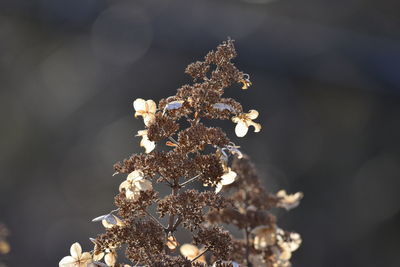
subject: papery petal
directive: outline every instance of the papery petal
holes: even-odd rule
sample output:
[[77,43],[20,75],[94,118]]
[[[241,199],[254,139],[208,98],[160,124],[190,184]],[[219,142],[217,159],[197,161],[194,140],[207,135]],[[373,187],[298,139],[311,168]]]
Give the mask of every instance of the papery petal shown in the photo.
[[149,113],[155,113],[157,109],[156,103],[152,100],[147,100],[146,103],[146,111]]
[[215,192],[215,193],[219,193],[221,190],[223,186],[221,183],[219,183],[216,185]]
[[140,98],[136,99],[133,103],[133,106],[136,112],[137,111],[145,111],[146,105],[146,101],[144,99]]
[[75,242],[75,243],[71,245],[70,249],[70,253],[73,258],[77,259],[81,256],[82,252],[82,250],[81,245],[77,242]]
[[240,120],[240,118],[236,116],[234,118],[233,116],[231,120],[233,121],[231,122],[238,123]]
[[234,182],[237,175],[237,173],[233,171],[232,172],[230,168],[229,167],[229,172],[224,174],[224,175],[221,176],[222,179],[221,182],[222,185],[228,185]]
[[147,135],[148,131],[149,130],[140,130],[138,131],[136,136],[143,136]]
[[144,123],[147,127],[154,123],[155,119],[155,115],[152,113],[146,113],[143,115]]
[[156,145],[154,141],[150,141],[147,137],[148,136],[143,136],[143,137],[140,143],[140,146],[145,148],[145,153],[149,153],[154,150],[154,149]]
[[59,267],[75,267],[77,264],[77,259],[76,259],[71,256],[65,256],[64,259],[63,257],[59,263]]
[[180,252],[183,256],[188,258],[190,260],[196,257],[200,252],[198,248],[194,245],[190,244],[183,244],[180,248]]
[[139,170],[136,170],[132,171],[132,172],[128,174],[127,179],[127,180],[132,181],[137,181],[143,179],[143,173]]
[[252,120],[256,119],[259,115],[259,112],[256,110],[251,110],[246,114],[246,118],[247,117]]
[[248,125],[251,126],[255,127],[254,128],[254,132],[260,132],[261,128],[262,128],[261,124],[250,121],[249,123],[248,121]]
[[130,188],[131,184],[131,182],[126,180],[122,182],[119,187],[119,191],[122,192],[122,189],[125,189],[126,190]]
[[138,198],[138,193],[134,191],[128,189],[127,191],[126,189],[125,195],[127,199],[134,200]]
[[248,130],[248,126],[247,125],[244,121],[240,120],[239,120],[235,128],[235,132],[238,137],[243,137],[247,134]]
[[141,180],[137,182],[135,182],[135,186],[138,190],[143,191],[152,190],[152,185],[151,181],[144,179],[142,180]]
[[105,253],[103,252],[101,252],[97,254],[93,254],[93,260],[95,261],[99,261],[103,258]]
[[116,257],[115,253],[111,252],[112,253],[107,253],[105,256],[104,260],[107,265],[110,266],[114,266],[116,262]]
[[86,265],[92,262],[92,257],[90,253],[86,252],[85,252],[81,255],[80,260],[80,266],[85,267],[86,267]]
[[284,243],[280,245],[281,249],[281,252],[279,256],[280,259],[286,261],[290,260],[290,259],[292,255],[289,245],[286,243]]

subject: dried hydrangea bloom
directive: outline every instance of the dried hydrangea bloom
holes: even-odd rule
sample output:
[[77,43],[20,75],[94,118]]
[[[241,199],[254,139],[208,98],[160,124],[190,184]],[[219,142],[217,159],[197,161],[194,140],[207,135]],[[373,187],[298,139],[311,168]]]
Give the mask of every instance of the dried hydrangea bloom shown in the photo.
[[295,208],[299,205],[300,201],[303,197],[303,193],[301,192],[296,192],[298,193],[288,195],[285,190],[281,190],[277,192],[276,196],[279,198],[278,207],[284,208],[287,210],[289,210]]
[[133,103],[134,108],[136,112],[134,117],[142,116],[144,121],[144,125],[149,126],[154,122],[155,118],[155,113],[157,109],[156,103],[152,100],[146,100],[139,98],[140,99],[136,99]]
[[139,136],[143,138],[142,139],[140,142],[140,146],[144,148],[145,148],[145,153],[149,153],[154,150],[154,149],[156,145],[154,141],[150,141],[148,137],[148,130],[139,130],[137,135],[135,136]]
[[251,110],[247,113],[243,113],[239,115],[232,118],[232,121],[237,124],[235,128],[235,132],[238,137],[243,137],[247,134],[249,126],[253,126],[254,128],[254,132],[259,132],[262,128],[260,124],[258,123],[253,122],[253,120],[257,118],[259,115],[258,111],[254,110]]
[[92,262],[92,257],[90,253],[86,252],[82,253],[82,249],[80,244],[76,242],[76,243],[72,244],[70,248],[70,256],[66,256],[59,262],[59,266],[62,267],[86,267],[87,265],[88,264]]
[[[135,154],[114,165],[115,174],[127,174],[127,178],[119,185],[119,192],[113,200],[117,208],[108,214],[96,218],[92,221],[102,222],[105,227],[105,232],[92,239],[94,245],[92,266],[118,266],[197,267],[216,266],[220,267],[255,266],[258,259],[270,266],[277,266],[278,262],[289,263],[288,257],[300,240],[292,233],[276,229],[276,217],[268,211],[283,204],[285,199],[266,192],[261,185],[249,160],[229,138],[232,133],[225,133],[221,128],[207,126],[208,120],[231,120],[236,123],[235,132],[237,136],[242,137],[246,135],[250,126],[254,127],[256,132],[260,131],[261,125],[252,121],[258,117],[258,112],[254,110],[244,113],[242,105],[233,99],[224,96],[226,89],[233,85],[238,85],[246,90],[251,84],[249,76],[238,70],[232,62],[236,55],[232,40],[228,40],[206,55],[203,61],[198,61],[189,65],[184,72],[193,77],[193,83],[184,85],[177,89],[176,94],[162,99],[157,103],[152,100],[136,99],[133,103],[136,117],[142,116],[146,130],[139,130],[140,146],[145,147],[145,153]],[[175,251],[179,244],[176,233],[182,227],[195,245],[185,244],[180,247],[181,255],[176,255]],[[236,236],[221,226],[231,223],[246,234],[243,238]],[[117,254],[118,250],[123,250],[129,265],[117,262]],[[156,146],[156,142],[167,146]],[[168,189],[169,193],[165,193],[164,187]],[[272,227],[276,233],[269,232]]]

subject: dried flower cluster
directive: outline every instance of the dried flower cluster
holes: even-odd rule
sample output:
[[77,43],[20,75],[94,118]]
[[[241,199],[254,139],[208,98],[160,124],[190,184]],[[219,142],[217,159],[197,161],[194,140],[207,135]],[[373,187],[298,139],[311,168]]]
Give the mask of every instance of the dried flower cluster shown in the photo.
[[[83,252],[78,242],[71,246],[70,256],[65,257],[59,262],[60,267],[103,266],[289,266],[291,253],[299,247],[301,239],[298,234],[282,230],[277,226],[275,217],[269,211],[276,207],[291,209],[298,205],[303,194],[287,195],[284,190],[275,195],[266,193],[262,187],[249,160],[220,128],[205,126],[205,119],[230,119],[236,124],[235,132],[238,137],[246,136],[251,125],[256,133],[261,130],[261,125],[253,121],[260,115],[255,109],[244,113],[241,104],[231,98],[223,98],[224,90],[235,82],[241,84],[243,89],[248,89],[251,83],[248,75],[238,70],[231,61],[236,55],[232,40],[228,40],[206,55],[205,60],[190,64],[185,72],[193,77],[194,84],[181,86],[175,95],[161,100],[157,103],[152,100],[136,99],[133,103],[136,118],[143,119],[145,129],[139,130],[137,136],[141,137],[140,145],[145,149],[145,153],[134,155],[114,165],[115,174],[126,175],[115,198],[117,209],[94,219],[104,225],[106,232],[91,240],[94,246],[92,252]],[[177,230],[182,227],[191,234],[193,244],[180,244],[176,237]],[[236,238],[221,225],[231,224],[244,231],[243,239]],[[156,184],[170,188],[170,194],[163,196],[152,186]],[[167,151],[157,150],[157,144],[164,144],[168,147]],[[118,252],[124,251],[125,260],[118,260]],[[127,265],[122,261],[131,261]]]

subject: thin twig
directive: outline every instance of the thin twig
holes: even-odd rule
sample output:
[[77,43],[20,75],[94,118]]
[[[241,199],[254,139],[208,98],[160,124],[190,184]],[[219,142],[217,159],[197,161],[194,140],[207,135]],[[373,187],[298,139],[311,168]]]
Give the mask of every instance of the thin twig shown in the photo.
[[183,187],[187,184],[193,181],[202,175],[200,174],[196,175],[195,177],[193,177],[188,180],[184,182],[179,185],[181,187]]
[[161,222],[150,213],[146,210],[144,208],[144,211],[152,220],[160,225],[163,229],[167,229]]
[[190,261],[193,262],[195,261],[203,255],[210,249],[208,248],[206,248],[206,249]]
[[173,137],[169,136],[168,139],[175,144],[178,145],[178,143]]
[[180,216],[176,221],[174,225],[173,226],[172,231],[175,231],[179,225],[183,220],[183,217]]

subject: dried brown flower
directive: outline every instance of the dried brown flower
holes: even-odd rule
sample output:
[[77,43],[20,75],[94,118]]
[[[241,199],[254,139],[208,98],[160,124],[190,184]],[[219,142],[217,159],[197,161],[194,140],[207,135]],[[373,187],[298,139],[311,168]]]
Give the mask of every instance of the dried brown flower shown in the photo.
[[[138,130],[138,136],[142,137],[139,145],[145,148],[145,153],[133,155],[114,165],[115,174],[128,174],[122,180],[114,202],[118,209],[94,219],[102,222],[106,231],[93,239],[94,249],[92,254],[75,254],[65,258],[60,262],[60,266],[66,263],[95,266],[125,267],[142,265],[151,266],[219,266],[223,267],[254,266],[288,266],[292,253],[302,244],[299,234],[284,231],[277,226],[276,217],[270,212],[271,208],[282,207],[288,209],[297,206],[303,194],[287,195],[283,190],[276,195],[267,193],[262,186],[248,157],[244,156],[236,145],[232,143],[225,132],[220,128],[206,126],[207,119],[230,119],[237,124],[235,130],[237,136],[242,137],[246,135],[250,126],[254,127],[256,132],[261,131],[261,125],[252,121],[260,115],[254,109],[244,114],[242,105],[231,98],[224,98],[225,89],[236,83],[246,90],[251,84],[250,77],[237,69],[231,61],[236,55],[233,41],[229,39],[207,54],[204,60],[190,64],[184,71],[194,79],[194,83],[181,86],[175,95],[162,99],[158,102],[139,98],[134,101],[135,116],[143,119],[145,130]],[[180,245],[175,233],[181,226],[187,229],[197,247],[191,244]],[[244,237],[240,238],[236,237],[223,228],[221,224],[232,224],[244,232]],[[125,257],[131,261],[130,265],[118,263],[117,250],[125,250]],[[170,189],[170,193],[166,195],[158,192],[158,188],[163,186]],[[160,142],[167,145],[167,149],[163,151],[158,150]],[[192,183],[203,188],[198,190],[188,188]],[[176,255],[178,250],[183,255]]]

